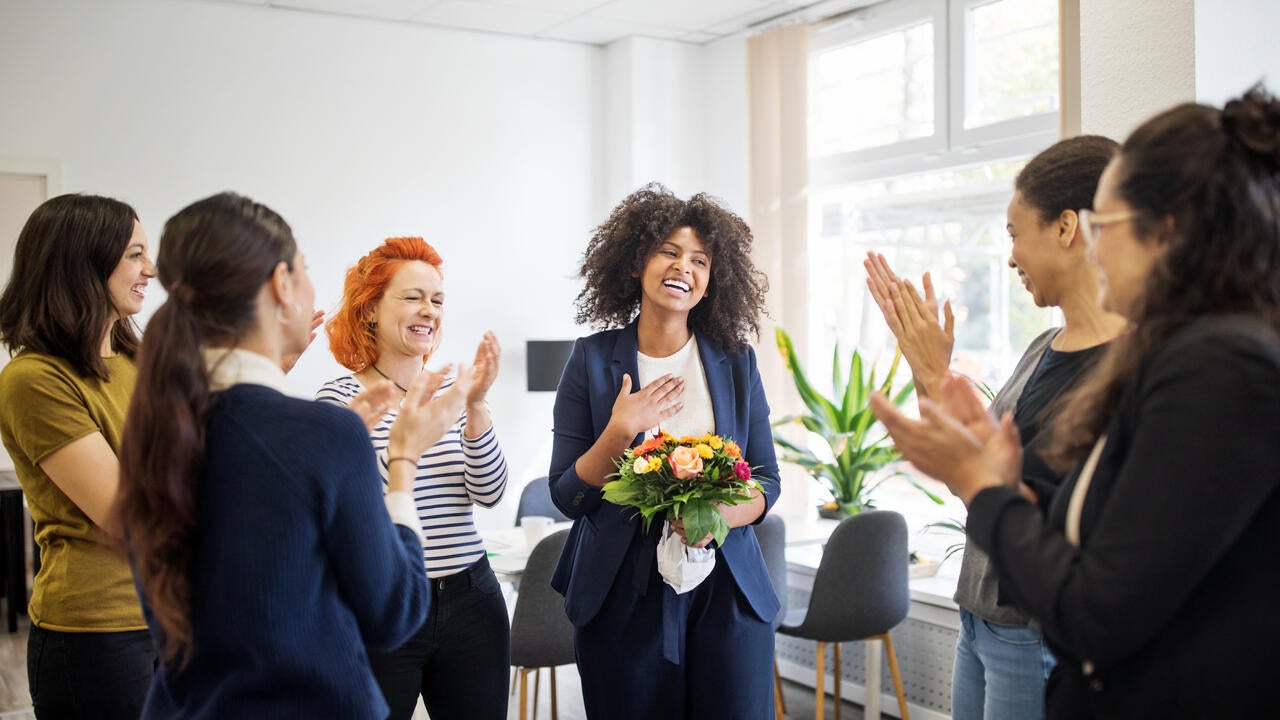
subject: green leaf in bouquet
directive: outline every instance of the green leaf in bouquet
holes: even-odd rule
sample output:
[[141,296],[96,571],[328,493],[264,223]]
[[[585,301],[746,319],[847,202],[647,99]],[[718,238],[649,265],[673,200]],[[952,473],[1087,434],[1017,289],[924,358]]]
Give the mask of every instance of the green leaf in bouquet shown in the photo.
[[634,500],[640,496],[641,492],[631,482],[620,480],[616,480],[605,484],[602,488],[604,499],[612,503],[623,505],[629,505],[633,504]]
[[685,505],[682,515],[686,538],[694,543],[709,534],[715,539],[718,545],[722,546],[730,528],[713,503],[705,500],[695,500]]

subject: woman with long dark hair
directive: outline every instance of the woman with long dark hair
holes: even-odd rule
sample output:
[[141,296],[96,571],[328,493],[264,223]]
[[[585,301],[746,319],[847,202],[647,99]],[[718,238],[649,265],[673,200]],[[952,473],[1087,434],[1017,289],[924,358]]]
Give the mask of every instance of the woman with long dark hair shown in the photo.
[[[256,716],[385,718],[388,711],[370,671],[363,646],[395,647],[421,625],[431,598],[421,568],[421,530],[408,491],[417,457],[440,437],[459,412],[473,373],[462,370],[452,391],[430,400],[444,375],[426,372],[413,380],[390,435],[390,467],[386,499],[362,418],[349,410],[287,396],[280,358],[306,348],[315,294],[288,224],[270,208],[233,194],[219,194],[192,204],[166,222],[156,268],[169,297],[150,321],[138,363],[138,381],[121,450],[121,485],[118,509],[150,626],[163,660],[142,715],[147,718]],[[365,418],[381,416],[392,396],[389,384],[363,405]]]
[[[1048,421],[1055,401],[1081,380],[1125,326],[1125,319],[1098,306],[1099,278],[1087,255],[1079,209],[1091,204],[1101,174],[1119,146],[1115,141],[1099,136],[1082,136],[1061,140],[1032,158],[1017,175],[1006,215],[1011,247],[1009,262],[1037,306],[1061,308],[1064,326],[1045,331],[1031,343],[989,408],[994,415],[1012,411],[1023,446],[1021,480],[1034,500],[1046,509],[1063,475],[1047,465],[1039,453],[1048,444]],[[1054,661],[1029,617],[1001,592],[997,575],[983,552],[972,544],[965,548],[955,598],[961,617],[953,674],[951,711],[954,720],[1033,720],[1043,716],[1045,681]],[[866,262],[869,286],[912,371],[919,398],[940,397],[953,345],[953,319],[949,306],[944,306],[946,322],[941,324],[928,273],[923,279],[924,296],[892,273],[883,255],[871,254]]]
[[1100,271],[1103,306],[1127,318],[1132,329],[1113,342],[1094,371],[1068,397],[1043,456],[1074,469],[1052,500],[1047,517],[1020,494],[1020,448],[1011,417],[991,419],[962,381],[952,377],[942,388],[943,407],[923,403],[921,422],[910,421],[882,400],[873,405],[908,460],[944,482],[969,505],[968,534],[989,555],[1004,590],[1041,625],[1058,662],[1047,685],[1046,713],[1055,718],[1255,717],[1273,709],[1265,689],[1279,660],[1280,620],[1273,603],[1280,580],[1280,442],[1280,147],[1280,103],[1259,87],[1219,108],[1183,104],[1151,118],[1131,134],[1103,174],[1091,210],[1081,211],[1081,222]]
[[[657,184],[631,193],[594,232],[579,270],[586,283],[577,300],[578,321],[606,329],[576,342],[556,393],[550,483],[554,503],[575,522],[551,584],[565,596],[565,610],[576,628],[575,644],[587,715],[594,718],[772,718],[774,713],[772,690],[773,622],[779,608],[752,525],[762,520],[780,492],[767,403],[750,340],[756,336],[768,282],[751,262],[752,234],[745,222],[705,194],[682,200]],[[762,488],[746,503],[718,508],[731,530],[724,545],[714,549],[714,567],[698,586],[680,594],[662,580],[654,555],[665,524],[655,522],[647,533],[634,509],[604,502],[601,488],[625,451],[659,427],[678,436],[714,433],[734,439]],[[689,548],[706,549],[712,537],[686,537],[678,521],[671,526]]]
[[147,253],[147,239],[132,207],[115,199],[89,195],[64,195],[48,200],[31,213],[16,243],[12,273],[0,299],[0,340],[16,355],[0,374],[0,432],[28,501],[42,560],[28,609],[31,625],[27,650],[28,681],[36,716],[43,719],[68,717],[137,718],[153,675],[155,659],[126,560],[113,545],[120,532],[109,516],[120,476],[117,454],[136,375],[134,360],[139,338],[132,317],[141,310],[149,279],[156,273]]
[[[431,583],[432,601],[427,620],[408,642],[390,652],[369,652],[373,671],[396,720],[410,720],[420,695],[428,712],[435,717],[506,718],[510,636],[507,608],[473,519],[473,506],[492,507],[501,500],[507,483],[507,466],[485,398],[497,375],[500,351],[494,334],[486,332],[474,357],[475,380],[466,396],[466,408],[439,442],[430,447],[415,463],[413,495],[426,538],[424,553],[425,572]],[[368,388],[390,380],[401,394],[440,346],[446,307],[440,254],[420,237],[391,237],[360,259],[347,273],[340,307],[326,326],[334,357],[353,373],[328,382],[317,394],[317,399],[346,406]],[[394,406],[379,418],[371,434],[381,470],[388,470],[388,432],[400,413]],[[440,391],[446,392],[453,380],[447,378]]]

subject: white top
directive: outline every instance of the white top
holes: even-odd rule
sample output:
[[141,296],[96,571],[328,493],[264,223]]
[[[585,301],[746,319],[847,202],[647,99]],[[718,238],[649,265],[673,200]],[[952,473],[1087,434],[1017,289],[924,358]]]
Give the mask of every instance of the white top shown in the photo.
[[[691,334],[689,341],[679,350],[667,357],[657,359],[638,352],[638,386],[642,387],[667,373],[684,378],[686,387],[680,399],[685,403],[681,410],[662,424],[661,428],[676,436],[697,436],[715,432],[715,421],[712,403],[696,340]],[[653,428],[646,432],[647,437],[655,434],[659,428]]]
[[[461,572],[485,556],[485,549],[472,515],[473,504],[488,508],[495,506],[503,497],[508,477],[506,462],[493,426],[474,439],[465,437],[466,411],[441,439],[421,456],[415,473],[412,503],[425,534],[424,563],[428,578],[441,578]],[[347,406],[364,388],[354,376],[348,375],[325,384],[316,395],[318,400]],[[380,420],[370,435],[385,482],[388,472],[388,451],[390,426],[398,415],[398,409],[392,409]],[[437,390],[437,395],[447,391],[455,380],[451,377]]]

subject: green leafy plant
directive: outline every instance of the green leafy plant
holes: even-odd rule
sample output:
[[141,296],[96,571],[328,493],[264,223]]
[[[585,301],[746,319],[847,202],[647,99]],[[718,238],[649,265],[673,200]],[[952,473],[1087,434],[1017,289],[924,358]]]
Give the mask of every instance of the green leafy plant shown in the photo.
[[944,562],[958,552],[964,550],[966,543],[965,539],[966,535],[966,528],[964,522],[953,518],[947,520],[930,522],[922,528],[926,531],[935,529],[957,533],[961,536],[961,540],[948,546],[942,560]]
[[[774,441],[782,452],[781,460],[800,466],[827,489],[833,497],[834,509],[841,514],[852,514],[873,506],[873,493],[884,481],[901,475],[938,505],[944,502],[909,475],[899,472],[873,479],[876,472],[901,458],[887,435],[878,424],[868,405],[872,392],[884,395],[900,407],[913,393],[911,381],[891,395],[893,383],[902,355],[896,350],[891,367],[883,380],[877,381],[874,368],[854,350],[846,373],[838,345],[833,353],[832,376],[833,400],[818,392],[811,384],[795,353],[791,339],[779,326],[775,331],[778,348],[808,412],[786,416],[774,422]],[[794,424],[803,426],[811,439],[820,439],[822,443],[797,444],[787,439],[778,429]],[[821,452],[816,454],[811,447],[816,445]]]

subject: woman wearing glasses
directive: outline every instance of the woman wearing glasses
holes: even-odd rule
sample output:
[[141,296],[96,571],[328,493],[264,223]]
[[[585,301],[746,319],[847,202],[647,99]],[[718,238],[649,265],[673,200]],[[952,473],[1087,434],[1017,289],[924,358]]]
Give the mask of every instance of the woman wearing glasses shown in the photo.
[[[426,538],[423,553],[426,576],[431,580],[432,606],[426,621],[408,642],[391,652],[369,651],[373,670],[395,720],[409,720],[420,695],[431,717],[506,718],[510,633],[506,605],[473,520],[473,506],[492,507],[502,499],[507,481],[507,467],[486,402],[486,395],[497,377],[500,349],[492,333],[485,334],[477,349],[472,370],[476,378],[465,398],[465,408],[438,443],[402,463],[413,468],[413,495]],[[317,394],[318,400],[347,405],[366,388],[388,380],[402,392],[422,371],[424,363],[438,349],[446,310],[440,255],[419,237],[389,238],[347,272],[341,306],[326,326],[333,355],[353,373],[327,383]],[[384,474],[400,458],[388,457],[388,432],[400,411],[391,408],[372,429],[372,440]],[[442,392],[453,382],[446,379]]]
[[[1057,399],[1080,380],[1124,326],[1124,318],[1098,307],[1099,283],[1096,269],[1087,258],[1083,214],[1076,209],[1091,203],[1101,173],[1119,146],[1112,140],[1097,136],[1083,136],[1060,141],[1031,159],[1015,178],[1015,191],[1007,209],[1007,228],[1012,244],[1008,263],[1039,307],[1059,307],[1064,317],[1064,326],[1046,331],[1033,341],[990,406],[997,416],[1012,411],[1024,449],[1021,477],[1029,495],[1045,510],[1062,477],[1040,457],[1047,438],[1045,417]],[[1044,685],[1054,660],[1028,615],[1006,596],[986,555],[972,543],[965,549],[955,599],[960,608],[961,622],[953,668],[952,713],[957,720],[1030,720],[1043,716]],[[945,304],[946,326],[938,322],[937,305],[928,274],[923,281],[924,297],[894,275],[882,255],[870,254],[866,263],[868,284],[913,372],[918,397],[937,399],[947,374],[954,337],[951,309]]]
[[1103,279],[1102,304],[1129,319],[1132,329],[1113,343],[1097,367],[1070,396],[1054,423],[1046,458],[1075,466],[1045,515],[1025,500],[1018,470],[1022,454],[1012,420],[990,418],[961,380],[947,379],[938,405],[924,403],[921,422],[909,420],[882,401],[873,406],[908,459],[949,486],[969,506],[968,537],[988,553],[1005,591],[1041,624],[1058,661],[1047,687],[1046,707],[1049,717],[1245,717],[1265,715],[1266,688],[1279,658],[1280,620],[1273,603],[1280,580],[1280,442],[1280,125],[1280,103],[1259,87],[1220,109],[1188,103],[1159,114],[1132,133],[1103,174],[1091,211],[1081,218]]

